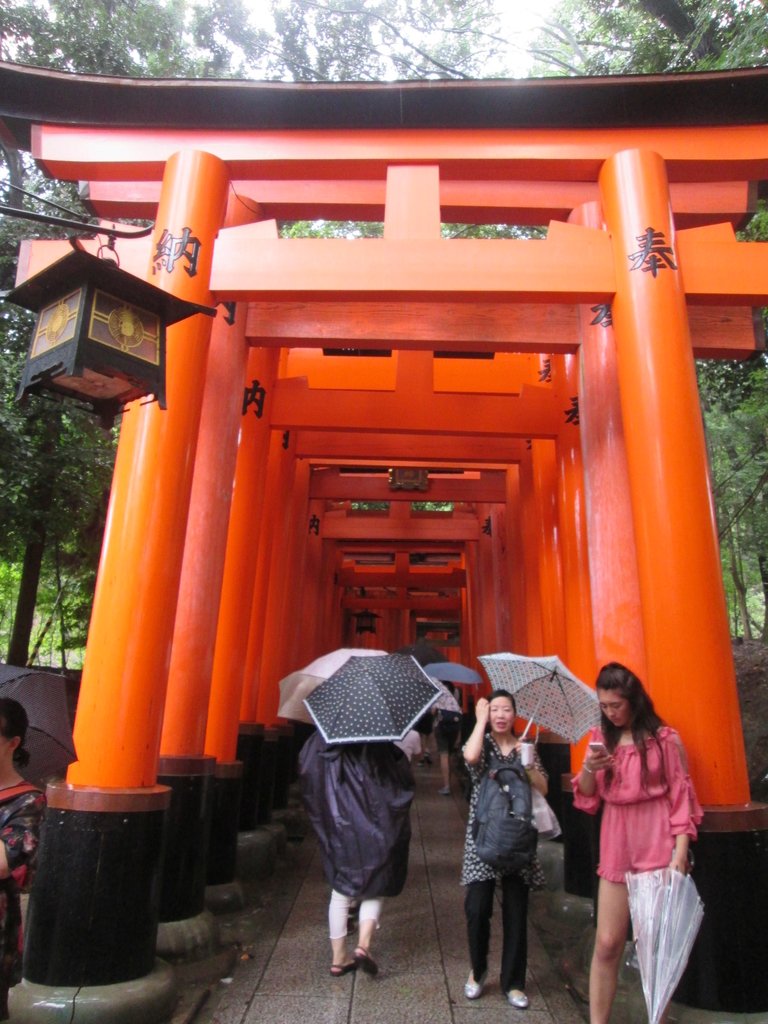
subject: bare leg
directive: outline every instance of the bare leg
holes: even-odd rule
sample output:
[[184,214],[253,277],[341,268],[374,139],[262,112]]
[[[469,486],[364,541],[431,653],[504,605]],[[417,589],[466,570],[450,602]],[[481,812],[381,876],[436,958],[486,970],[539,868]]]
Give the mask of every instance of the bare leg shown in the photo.
[[439,759],[443,785],[443,788],[448,789],[450,786],[450,774],[449,753],[445,752],[440,752]]
[[372,941],[376,928],[378,922],[374,919],[367,919],[359,922],[358,945],[367,951],[370,951]]
[[599,879],[597,933],[590,971],[589,988],[590,1024],[608,1024],[612,1005],[616,992],[620,962],[626,939],[629,920],[627,886]]
[[347,956],[346,945],[346,937],[331,938],[332,954],[332,965],[341,966],[351,962],[351,958]]

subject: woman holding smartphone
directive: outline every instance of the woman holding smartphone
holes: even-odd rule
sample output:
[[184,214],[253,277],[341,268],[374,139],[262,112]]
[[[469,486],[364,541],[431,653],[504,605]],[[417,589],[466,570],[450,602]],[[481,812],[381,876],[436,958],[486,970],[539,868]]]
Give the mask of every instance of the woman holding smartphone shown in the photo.
[[689,777],[685,752],[678,733],[663,722],[638,677],[625,666],[614,662],[601,668],[596,685],[602,724],[591,733],[588,752],[581,771],[573,779],[574,806],[594,815],[602,805],[596,942],[590,970],[590,1024],[608,1024],[629,922],[628,892],[625,880],[626,872],[639,872],[668,867],[687,873],[689,842],[695,839],[702,812]]

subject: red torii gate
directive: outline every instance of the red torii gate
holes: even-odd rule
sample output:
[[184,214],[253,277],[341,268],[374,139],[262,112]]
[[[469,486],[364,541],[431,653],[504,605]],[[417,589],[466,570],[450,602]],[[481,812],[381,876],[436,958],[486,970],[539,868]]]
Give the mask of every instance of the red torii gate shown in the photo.
[[[295,611],[309,607],[289,582],[322,561],[304,527],[310,502],[309,461],[325,459],[335,436],[339,450],[391,460],[398,448],[378,435],[417,439],[446,459],[470,442],[458,464],[478,464],[474,449],[505,438],[532,442],[517,459],[505,456],[507,541],[526,570],[490,561],[507,575],[519,625],[493,637],[501,647],[521,639],[532,652],[551,643],[585,674],[617,652],[641,671],[662,714],[681,729],[716,835],[758,834],[765,859],[766,810],[750,803],[692,355],[743,356],[754,349],[751,307],[768,301],[768,250],[736,241],[734,232],[757,182],[768,177],[768,72],[760,71],[629,80],[312,86],[217,83],[119,83],[3,67],[5,126],[53,176],[88,182],[90,201],[103,216],[151,216],[157,226],[151,245],[121,244],[121,264],[190,301],[237,303],[235,322],[193,320],[169,331],[168,410],[133,406],[124,418],[76,725],[78,761],[49,797],[61,827],[44,852],[31,918],[27,977],[38,984],[110,984],[152,972],[151,853],[130,890],[150,922],[115,953],[108,927],[85,947],[62,933],[45,880],[96,814],[124,821],[124,847],[159,851],[157,823],[173,780],[216,776],[223,793],[237,776],[238,723],[272,723],[284,650],[300,636]],[[480,393],[437,394],[429,352],[543,352],[552,358],[553,384],[495,397],[491,374]],[[388,346],[398,351],[396,387],[377,391],[369,368],[349,387],[324,393],[285,377],[280,350],[330,345],[368,350]],[[276,216],[383,218],[382,239],[290,239],[277,237]],[[441,221],[540,224],[555,215],[544,240],[442,239]],[[266,391],[263,419],[240,415],[241,383],[256,380]],[[21,279],[60,254],[57,243],[32,243],[20,263]],[[563,423],[563,396],[579,395],[581,442]],[[763,1009],[753,987],[739,1009]],[[69,893],[76,906],[92,864]],[[55,918],[59,946],[45,940]]]

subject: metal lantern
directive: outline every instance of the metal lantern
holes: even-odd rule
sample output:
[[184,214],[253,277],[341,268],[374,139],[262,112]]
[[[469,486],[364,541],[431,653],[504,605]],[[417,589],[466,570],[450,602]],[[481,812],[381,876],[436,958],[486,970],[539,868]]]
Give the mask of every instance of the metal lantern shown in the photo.
[[429,489],[429,478],[428,469],[418,468],[390,468],[388,473],[389,485],[390,490],[420,491],[425,492]]
[[37,319],[17,398],[22,399],[29,393],[49,393],[81,400],[109,422],[126,404],[142,396],[153,394],[161,408],[165,408],[165,327],[200,312],[213,316],[216,309],[181,300],[125,271],[112,262],[77,249],[24,282],[5,296],[10,302],[37,313]]
[[356,622],[355,634],[371,633],[376,634],[376,620],[381,617],[377,614],[369,611],[361,611],[353,613]]

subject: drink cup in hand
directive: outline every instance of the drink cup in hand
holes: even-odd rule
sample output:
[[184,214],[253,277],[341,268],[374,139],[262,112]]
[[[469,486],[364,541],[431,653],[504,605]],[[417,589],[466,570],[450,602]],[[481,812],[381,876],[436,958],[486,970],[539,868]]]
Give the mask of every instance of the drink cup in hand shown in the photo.
[[524,768],[532,767],[534,763],[534,744],[529,742],[523,742],[521,745],[521,763]]

